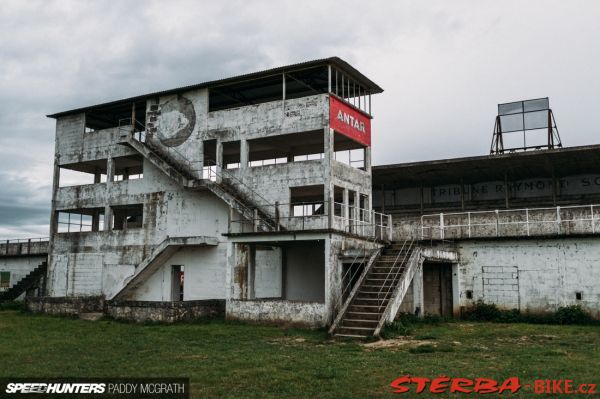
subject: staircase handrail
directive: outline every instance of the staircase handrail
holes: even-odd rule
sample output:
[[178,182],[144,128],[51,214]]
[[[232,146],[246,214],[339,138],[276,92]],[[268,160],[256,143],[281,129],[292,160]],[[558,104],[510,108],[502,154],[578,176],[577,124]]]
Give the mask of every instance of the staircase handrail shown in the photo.
[[[394,298],[390,297],[385,310],[381,314],[381,316],[377,326],[373,334],[374,336],[378,337],[380,332],[388,318],[394,304]],[[404,272],[408,273],[412,267],[413,263],[419,263],[422,259],[421,252],[418,250],[413,250],[408,260],[405,264]],[[395,290],[399,292],[401,289],[400,281],[396,285]],[[415,249],[419,249],[416,246]],[[380,305],[379,309],[382,307]]]
[[[218,165],[216,161],[209,159],[204,161],[204,166],[212,167],[212,166],[216,167],[215,170],[215,176],[219,176],[222,180],[224,177],[228,179],[233,180],[239,185],[244,187],[251,192],[252,195],[258,197],[261,201],[265,201],[261,204],[254,201],[257,207],[265,206],[271,207],[275,207],[275,204],[270,203],[269,201],[240,179],[223,167]],[[209,168],[211,174],[213,170]]]
[[[192,169],[192,162],[183,154],[179,151],[171,147],[159,147],[152,145],[152,141],[146,140],[142,140],[142,136],[136,138],[134,129],[127,129],[126,131],[132,139],[137,141],[147,146],[151,149],[169,157],[173,158],[173,154],[177,154],[175,162],[183,162],[187,169],[185,174],[192,178],[192,180],[207,180],[202,177],[194,176]],[[216,162],[212,160],[205,160],[204,164],[208,163],[211,166],[217,166],[214,172],[216,176],[225,177],[228,179],[233,180],[238,184],[242,186],[249,191],[252,196],[260,198],[260,200],[265,202],[266,206],[275,208],[275,205],[270,203],[262,196],[238,178],[228,172],[224,172],[223,168],[218,166]],[[272,224],[275,223],[272,216],[269,212],[264,210],[264,206],[258,205],[255,200],[253,200],[254,204],[248,205],[236,198],[233,199],[243,207],[251,211],[254,209],[260,210]],[[121,131],[126,129],[120,127]],[[131,127],[131,125],[127,125],[127,127]],[[213,172],[211,168],[211,173]]]
[[[407,257],[410,253],[414,243],[414,238],[408,238],[404,240],[401,248],[398,253],[394,261],[394,262],[385,278],[377,295],[378,307],[381,308],[384,300],[387,296],[392,288],[392,283],[386,291],[385,296],[381,297],[381,293],[385,286],[388,281],[389,277],[392,272],[396,267],[399,258],[404,249],[408,242],[408,247],[406,251],[402,260],[401,265],[405,264]],[[394,274],[392,282],[396,279],[401,269],[399,267]]]
[[[378,248],[372,252],[368,262],[352,289],[350,293],[342,306],[339,310],[334,321],[330,327],[329,334],[333,334],[337,328],[350,304],[358,291],[364,280],[370,271],[372,267],[375,263],[375,261],[381,252],[383,248]],[[340,294],[340,298],[344,297]]]

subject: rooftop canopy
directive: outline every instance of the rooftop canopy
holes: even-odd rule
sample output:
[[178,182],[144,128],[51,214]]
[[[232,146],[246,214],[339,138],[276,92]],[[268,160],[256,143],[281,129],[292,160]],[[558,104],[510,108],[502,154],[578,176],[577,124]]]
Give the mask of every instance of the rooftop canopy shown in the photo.
[[85,113],[96,129],[114,125],[116,120],[132,117],[132,105],[135,104],[136,119],[143,119],[146,100],[166,95],[182,93],[194,89],[208,88],[210,92],[210,111],[280,99],[283,85],[282,74],[286,75],[286,98],[295,98],[328,92],[328,65],[333,68],[332,84],[336,85],[334,93],[345,93],[344,97],[350,97],[349,92],[353,95],[367,95],[380,93],[384,90],[345,61],[337,57],[331,57],[266,70],[223,79],[215,80],[137,96],[95,105],[73,109],[48,115],[51,119],[79,113]]
[[458,184],[462,181],[466,184],[490,181],[502,181],[506,178],[510,180],[518,180],[541,177],[557,177],[600,172],[600,145],[592,145],[549,150],[544,150],[498,155],[469,157],[418,162],[377,166],[373,166],[373,187],[379,187],[383,185],[392,188],[403,188],[449,184]]

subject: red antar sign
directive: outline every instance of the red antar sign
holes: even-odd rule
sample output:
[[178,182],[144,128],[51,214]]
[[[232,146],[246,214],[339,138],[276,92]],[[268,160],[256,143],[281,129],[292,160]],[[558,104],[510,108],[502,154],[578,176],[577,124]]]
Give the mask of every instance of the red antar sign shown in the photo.
[[364,145],[369,146],[371,145],[371,122],[370,118],[361,112],[349,106],[334,96],[330,96],[330,128]]

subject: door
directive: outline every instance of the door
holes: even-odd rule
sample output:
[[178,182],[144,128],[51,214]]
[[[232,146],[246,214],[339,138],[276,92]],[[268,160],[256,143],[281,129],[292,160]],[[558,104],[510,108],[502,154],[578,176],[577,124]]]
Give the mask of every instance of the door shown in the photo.
[[423,267],[423,280],[424,310],[425,314],[437,315],[445,317],[452,317],[452,306],[453,302],[452,293],[452,265],[441,263],[425,263]]

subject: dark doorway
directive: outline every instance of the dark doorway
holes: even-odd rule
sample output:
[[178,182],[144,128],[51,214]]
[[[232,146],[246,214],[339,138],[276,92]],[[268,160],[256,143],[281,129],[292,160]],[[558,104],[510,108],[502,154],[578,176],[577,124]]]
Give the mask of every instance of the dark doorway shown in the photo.
[[437,315],[447,317],[452,316],[452,308],[453,304],[452,291],[452,265],[441,263],[424,263],[423,269],[424,310],[425,314]]
[[184,297],[184,266],[180,265],[172,265],[172,292],[171,301],[183,301]]

